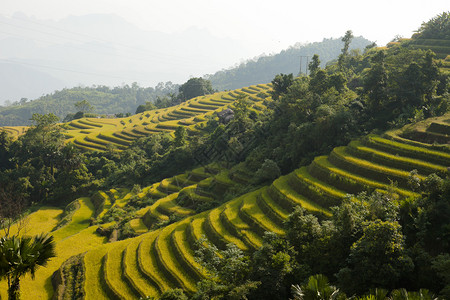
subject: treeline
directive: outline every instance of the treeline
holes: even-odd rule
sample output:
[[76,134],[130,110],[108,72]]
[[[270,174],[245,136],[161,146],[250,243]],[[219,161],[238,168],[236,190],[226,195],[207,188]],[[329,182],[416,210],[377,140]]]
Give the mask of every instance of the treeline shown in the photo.
[[[316,54],[320,56],[322,61],[321,67],[325,67],[326,63],[336,59],[339,55],[342,45],[341,39],[331,39],[325,39],[321,42],[316,42],[304,45],[296,45],[273,55],[265,55],[258,58],[241,64],[237,67],[226,70],[222,70],[210,75],[203,76],[207,79],[210,80],[214,88],[220,90],[230,90],[252,85],[270,82],[277,74],[283,73],[296,75],[300,73],[300,57],[303,56],[302,61],[302,74],[307,72],[307,55],[310,62],[312,56]],[[362,37],[357,37],[353,39],[350,50],[363,49],[368,45],[373,43]]]
[[145,104],[147,102],[154,102],[159,97],[178,92],[179,86],[170,82],[160,83],[156,86],[147,88],[141,87],[136,83],[119,87],[98,86],[86,87],[76,87],[69,89],[64,89],[41,97],[35,100],[29,100],[24,98],[6,107],[0,107],[0,126],[13,126],[26,125],[30,124],[30,119],[34,113],[45,114],[52,113],[62,120],[68,114],[72,114],[77,113],[75,103],[85,100],[92,105],[94,113],[102,115],[132,112],[133,113],[139,105]]

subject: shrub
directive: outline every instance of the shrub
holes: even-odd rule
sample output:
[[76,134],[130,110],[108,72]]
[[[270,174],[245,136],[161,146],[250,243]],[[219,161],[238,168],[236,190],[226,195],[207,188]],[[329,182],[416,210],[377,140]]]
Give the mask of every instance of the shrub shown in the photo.
[[182,289],[171,289],[167,290],[161,295],[160,300],[187,300],[188,298],[184,293]]
[[261,183],[265,182],[272,181],[282,175],[280,169],[274,160],[266,159],[262,165],[258,170],[255,175],[255,183]]

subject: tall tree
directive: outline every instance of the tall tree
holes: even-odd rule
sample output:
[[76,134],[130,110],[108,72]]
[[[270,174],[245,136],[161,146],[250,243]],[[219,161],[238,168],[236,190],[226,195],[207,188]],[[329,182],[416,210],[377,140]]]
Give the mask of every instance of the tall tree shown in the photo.
[[293,74],[292,73],[290,74],[280,74],[276,75],[274,79],[272,81],[273,86],[272,97],[275,101],[276,100],[283,94],[287,93],[288,89],[292,84],[294,80]]
[[450,39],[450,12],[444,12],[438,15],[427,22],[423,23],[414,37],[418,38],[429,39],[446,39],[446,40]]
[[314,54],[312,58],[312,61],[309,63],[308,68],[310,72],[310,75],[313,76],[320,68],[320,63],[319,55],[315,54]]
[[358,241],[353,244],[351,248],[347,267],[341,269],[337,275],[342,287],[352,293],[362,293],[371,288],[383,288],[392,289],[398,284],[401,276],[413,270],[413,263],[406,253],[404,245],[404,238],[401,230],[401,226],[396,222],[382,221],[378,219],[373,222],[367,223],[363,231],[363,235]]
[[388,77],[385,65],[385,58],[386,56],[384,51],[378,51],[371,59],[372,66],[369,71],[365,79],[364,88],[365,92],[368,97],[369,103],[368,103],[371,109],[378,113],[381,109],[384,101],[386,101],[388,96],[387,93],[387,83]]
[[350,44],[354,36],[351,30],[348,30],[342,39],[343,43],[344,41],[344,46],[341,50],[342,53],[340,55],[338,59],[338,65],[341,70],[342,70],[344,61],[347,56],[348,56],[348,52]]

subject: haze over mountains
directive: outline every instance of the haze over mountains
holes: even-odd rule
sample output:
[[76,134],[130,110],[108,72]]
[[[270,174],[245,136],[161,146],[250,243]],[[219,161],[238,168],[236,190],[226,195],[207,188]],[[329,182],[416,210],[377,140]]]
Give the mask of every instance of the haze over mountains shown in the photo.
[[[239,41],[228,38],[221,38],[214,36],[207,30],[193,27],[185,31],[171,34],[154,31],[145,31],[115,15],[109,14],[96,14],[80,16],[71,16],[58,21],[46,20],[39,20],[17,12],[11,17],[0,16],[0,91],[0,105],[7,100],[14,102],[24,97],[33,99],[58,89],[80,85],[107,85],[111,86],[137,82],[143,86],[153,86],[160,82],[170,81],[175,82],[184,82],[191,76],[201,76],[230,66],[245,58],[254,56],[248,48]],[[16,78],[22,78],[18,86]]]
[[[160,82],[184,83],[191,76],[199,77],[206,75],[217,89],[233,89],[248,85],[268,82],[278,73],[296,73],[299,69],[299,56],[319,54],[323,64],[337,57],[341,47],[341,40],[327,39],[311,44],[298,43],[278,54],[269,56],[259,53],[255,53],[251,46],[252,42],[214,36],[208,30],[192,27],[179,33],[168,33],[142,30],[133,24],[114,14],[94,14],[79,16],[70,16],[59,21],[47,20],[39,20],[21,13],[15,13],[12,17],[0,16],[0,105],[13,103],[23,98],[34,99],[57,90],[79,86],[90,86],[95,85],[118,86],[135,82],[144,87],[153,86]],[[350,49],[363,48],[371,42],[358,36],[353,42]],[[257,54],[259,59],[249,60]],[[306,69],[306,58],[302,68]],[[236,69],[230,70],[233,65]]]

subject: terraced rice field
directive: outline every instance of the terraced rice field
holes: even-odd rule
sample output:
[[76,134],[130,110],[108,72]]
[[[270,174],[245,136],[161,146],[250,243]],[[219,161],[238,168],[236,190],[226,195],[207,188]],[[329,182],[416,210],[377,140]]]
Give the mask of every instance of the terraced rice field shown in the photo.
[[[228,243],[233,243],[243,250],[250,251],[259,247],[262,242],[262,236],[265,231],[272,231],[284,235],[283,222],[295,205],[301,205],[314,214],[324,217],[330,216],[330,207],[338,204],[347,193],[355,193],[366,190],[392,190],[400,197],[413,197],[418,195],[408,189],[407,180],[410,171],[416,169],[420,179],[433,172],[447,172],[447,168],[450,164],[450,150],[447,145],[427,144],[420,140],[407,139],[397,132],[389,132],[382,136],[370,135],[345,147],[338,147],[328,156],[318,157],[310,166],[301,168],[274,181],[271,185],[237,198],[209,211],[188,217],[181,221],[164,228],[144,234],[137,238],[130,240],[126,247],[122,245],[115,250],[123,254],[115,253],[115,257],[124,257],[130,262],[126,267],[127,280],[120,283],[128,285],[123,291],[131,290],[140,296],[149,295],[157,296],[164,290],[171,287],[179,287],[192,292],[195,288],[195,283],[202,275],[203,271],[193,257],[194,245],[197,240],[204,236],[221,249]],[[117,278],[101,279],[102,273],[96,278],[86,279],[85,286],[90,288],[92,280],[106,283],[102,293],[107,293],[113,286],[108,286],[108,282],[116,282],[123,279],[123,273],[112,273]],[[427,125],[427,132],[437,133],[443,130],[434,123],[449,124],[440,120]],[[110,249],[101,259],[108,261]],[[94,254],[88,253],[85,260]]]
[[[362,191],[393,191],[397,198],[418,196],[408,188],[407,180],[411,170],[416,170],[420,179],[434,172],[445,174],[450,164],[450,139],[441,144],[431,143],[421,139],[421,133],[447,135],[450,118],[450,114],[437,119],[429,120],[411,128],[388,132],[381,136],[369,135],[344,147],[335,148],[330,155],[317,157],[309,166],[305,166],[277,179],[270,185],[239,197],[211,210],[195,215],[186,207],[179,206],[175,203],[178,194],[188,191],[207,198],[203,189],[213,181],[225,186],[246,178],[245,172],[234,172],[232,177],[226,170],[212,167],[213,173],[201,168],[167,179],[143,189],[135,195],[125,189],[111,190],[100,194],[103,199],[98,207],[94,207],[87,198],[80,198],[80,206],[69,223],[53,233],[58,237],[58,248],[61,254],[47,267],[39,271],[34,282],[26,281],[30,288],[24,288],[24,297],[35,295],[33,289],[40,289],[38,299],[49,299],[52,294],[50,275],[68,256],[87,251],[83,258],[85,270],[83,285],[87,299],[132,299],[148,296],[159,296],[165,289],[179,287],[191,292],[195,290],[195,283],[202,278],[204,271],[194,259],[194,247],[197,240],[204,236],[222,250],[230,241],[245,251],[251,251],[261,246],[264,232],[269,231],[284,235],[283,222],[296,205],[301,205],[311,213],[324,218],[331,216],[330,207],[337,205],[348,193],[355,194]],[[96,226],[89,226],[89,219],[97,214],[103,214],[116,205],[125,207],[132,197],[152,197],[157,200],[150,206],[137,212],[137,218],[129,222],[141,236],[123,241],[104,244],[105,240],[95,234]],[[184,219],[164,227],[146,232],[157,221],[166,220],[175,212]]]
[[[39,268],[35,274],[36,278],[33,280],[28,275],[21,280],[21,291],[23,299],[51,299],[53,292],[53,288],[50,280],[51,276],[61,265],[66,260],[72,256],[93,249],[106,242],[104,238],[95,234],[96,227],[90,226],[89,221],[95,212],[92,204],[88,198],[81,198],[77,200],[79,203],[78,209],[73,214],[70,221],[60,228],[50,233],[54,236],[56,243],[56,257],[51,259],[45,268]],[[34,235],[43,232],[49,232],[59,223],[62,210],[53,208],[46,208],[39,210],[27,217],[27,223],[30,228],[26,233],[28,235]],[[0,297],[7,300],[6,289],[6,281],[0,282]]]
[[403,38],[398,42],[390,42],[387,46],[402,45],[406,45],[406,47],[414,49],[420,49],[425,51],[432,50],[436,54],[436,58],[440,60],[439,64],[440,70],[444,73],[450,73],[450,41],[447,39],[427,39],[419,38],[407,39]]
[[28,128],[29,127],[23,126],[7,126],[3,127],[0,127],[0,131],[4,130],[5,131],[14,139],[25,133]]
[[[237,97],[241,95],[247,96],[251,103],[251,110],[258,112],[264,108],[262,102],[266,99],[270,101],[270,96],[268,92],[270,89],[270,84],[261,84],[238,90],[222,92],[204,96],[200,96],[184,102],[179,105],[167,108],[144,112],[125,118],[84,118],[71,121],[62,125],[65,130],[65,134],[68,142],[72,142],[75,146],[84,151],[104,151],[110,147],[119,150],[125,150],[135,139],[157,133],[167,133],[171,134],[180,126],[186,127],[187,131],[193,134],[197,132],[206,121],[206,117],[211,116],[215,113],[223,110],[232,106]],[[2,127],[0,130],[5,130],[14,137],[18,137],[26,131],[27,127]],[[264,94],[266,98],[259,98],[254,95],[260,93]]]

